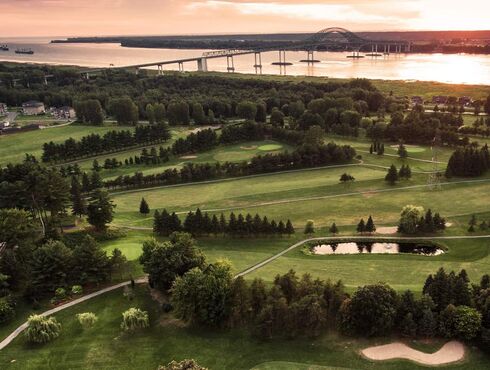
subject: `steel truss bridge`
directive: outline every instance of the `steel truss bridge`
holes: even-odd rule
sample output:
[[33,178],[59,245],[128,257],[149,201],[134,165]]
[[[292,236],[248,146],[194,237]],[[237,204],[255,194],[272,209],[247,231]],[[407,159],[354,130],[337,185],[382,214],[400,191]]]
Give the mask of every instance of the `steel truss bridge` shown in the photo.
[[371,52],[366,55],[375,57],[395,53],[410,52],[410,43],[406,41],[386,40],[372,40],[364,38],[355,33],[344,28],[336,27],[332,27],[323,29],[311,36],[303,40],[293,42],[289,45],[272,44],[265,47],[248,50],[234,49],[229,49],[206,52],[197,57],[170,60],[140,64],[87,70],[80,73],[89,79],[91,74],[95,74],[107,70],[125,69],[136,70],[137,74],[139,69],[153,67],[157,67],[158,73],[163,75],[163,66],[168,65],[178,65],[179,71],[184,72],[184,63],[196,62],[198,71],[207,72],[207,59],[223,58],[227,58],[227,69],[230,73],[235,71],[233,56],[254,54],[255,60],[254,66],[257,72],[261,71],[262,67],[261,53],[275,51],[279,51],[279,61],[272,64],[276,65],[285,66],[293,64],[286,61],[286,51],[307,51],[307,59],[301,60],[301,62],[312,63],[320,62],[314,59],[314,52],[320,48],[324,49],[333,48],[353,52],[348,58],[363,58],[360,54],[360,49],[371,48]]

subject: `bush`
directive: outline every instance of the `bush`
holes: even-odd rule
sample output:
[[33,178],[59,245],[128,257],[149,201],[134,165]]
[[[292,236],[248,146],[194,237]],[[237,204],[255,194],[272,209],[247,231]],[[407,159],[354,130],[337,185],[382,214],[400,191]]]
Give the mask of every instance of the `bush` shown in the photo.
[[77,319],[82,327],[85,329],[87,329],[93,326],[98,319],[96,315],[94,313],[90,312],[84,312],[86,313],[81,313],[76,315]]
[[60,335],[61,330],[61,326],[54,317],[46,317],[38,315],[31,315],[28,320],[28,325],[26,330],[25,335],[28,341],[32,343],[46,343],[56,338]]
[[184,360],[180,362],[173,361],[171,362],[166,366],[161,366],[157,369],[160,370],[207,370],[209,369],[200,366],[196,361],[191,359],[192,360]]
[[71,290],[71,293],[74,295],[79,295],[83,294],[83,289],[81,285],[74,285]]
[[13,301],[8,297],[2,297],[4,298],[0,298],[0,324],[6,323],[7,322],[13,319],[15,315],[15,308],[14,310],[15,305]]
[[130,308],[122,314],[123,320],[121,324],[121,328],[125,331],[134,331],[138,329],[141,329],[149,327],[149,320],[148,313],[137,308]]

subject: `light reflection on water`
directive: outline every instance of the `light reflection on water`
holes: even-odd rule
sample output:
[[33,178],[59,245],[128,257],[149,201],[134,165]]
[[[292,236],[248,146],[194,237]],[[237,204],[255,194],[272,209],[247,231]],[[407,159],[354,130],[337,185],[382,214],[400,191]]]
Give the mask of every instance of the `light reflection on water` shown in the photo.
[[[394,54],[378,57],[366,57],[362,59],[351,59],[346,57],[350,53],[328,52],[316,52],[314,57],[322,62],[310,65],[298,61],[306,58],[305,52],[287,52],[286,59],[294,64],[285,68],[285,74],[291,75],[324,76],[342,78],[362,77],[376,79],[436,81],[450,83],[479,84],[490,85],[490,55],[476,55],[410,54]],[[205,50],[155,49],[133,48],[124,48],[117,44],[50,44],[47,39],[31,40],[6,40],[0,42],[9,44],[10,52],[0,52],[0,60],[10,61],[76,65],[90,67],[122,66],[200,56]],[[279,59],[277,51],[262,54],[262,74],[284,74],[284,67],[270,65]],[[254,73],[254,54],[234,57],[235,71],[245,73]],[[226,58],[208,60],[208,70],[225,72],[227,68]],[[16,48],[33,48],[35,55],[19,55],[14,53]],[[194,71],[198,67],[194,61],[184,64],[185,71]],[[165,69],[178,71],[178,65],[167,65]]]
[[312,248],[313,254],[322,255],[371,253],[372,254],[397,254],[404,253],[434,256],[444,253],[442,249],[432,245],[421,245],[409,243],[372,242],[345,242],[341,243],[320,244]]

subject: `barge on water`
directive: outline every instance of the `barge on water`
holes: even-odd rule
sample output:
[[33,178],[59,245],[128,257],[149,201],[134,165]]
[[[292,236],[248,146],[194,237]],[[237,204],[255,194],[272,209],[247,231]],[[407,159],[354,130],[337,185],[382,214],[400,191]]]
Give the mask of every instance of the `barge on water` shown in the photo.
[[34,52],[32,49],[18,49],[14,51],[16,52],[14,53],[19,54],[27,54],[31,55],[35,53]]

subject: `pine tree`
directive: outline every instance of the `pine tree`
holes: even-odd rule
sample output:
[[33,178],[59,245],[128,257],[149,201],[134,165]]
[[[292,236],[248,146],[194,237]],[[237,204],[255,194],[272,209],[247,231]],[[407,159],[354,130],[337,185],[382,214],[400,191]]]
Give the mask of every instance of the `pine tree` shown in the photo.
[[371,215],[370,215],[367,222],[365,226],[365,231],[371,233],[375,232],[376,231],[376,227],[372,218]]
[[476,215],[472,215],[470,220],[469,222],[469,226],[468,230],[469,232],[473,232],[475,231],[475,227],[477,224],[477,222]]
[[281,220],[280,220],[277,227],[277,233],[281,235],[285,234],[286,228],[284,222]]
[[72,207],[72,211],[73,215],[81,217],[87,213],[87,202],[85,198],[82,194],[82,189],[80,184],[77,178],[74,176],[72,177],[70,193],[71,192]]
[[424,218],[424,225],[421,225],[423,229],[423,231],[431,233],[435,231],[436,229],[435,223],[434,222],[434,218],[433,218],[431,209],[428,209]]
[[398,172],[396,167],[392,164],[389,169],[387,174],[385,178],[385,182],[386,180],[390,185],[394,185],[398,179]]
[[223,213],[221,213],[219,221],[219,232],[223,233],[227,233],[227,224],[226,219]]
[[173,232],[177,232],[182,231],[182,226],[181,221],[177,214],[174,212],[173,212],[169,219],[168,224],[168,229],[170,230],[170,234]]
[[404,159],[408,157],[408,152],[405,146],[401,143],[400,142],[398,149],[398,154],[400,158]]
[[294,227],[293,226],[290,220],[288,219],[286,223],[286,227],[285,232],[287,235],[291,235],[295,233]]
[[153,228],[153,232],[156,234],[160,235],[161,231],[161,218],[160,214],[158,210],[155,210],[154,215]]
[[98,159],[94,159],[92,167],[92,170],[96,172],[100,171],[102,168],[97,160]]
[[369,151],[370,154],[373,154],[374,150],[373,144],[371,144]]
[[88,175],[85,171],[82,176],[82,190],[84,193],[88,193],[91,189],[90,180]]
[[219,234],[221,230],[220,223],[217,216],[215,215],[213,215],[211,222],[211,230],[210,230],[214,235],[218,235]]
[[142,197],[139,208],[139,212],[144,215],[146,215],[150,213],[150,209],[148,204],[146,200],[143,198]]
[[366,230],[366,225],[364,220],[362,218],[358,224],[356,229],[358,233],[364,233]]
[[336,235],[334,234],[338,234],[339,231],[337,226],[336,225],[335,221],[331,226],[329,230],[330,233]]

